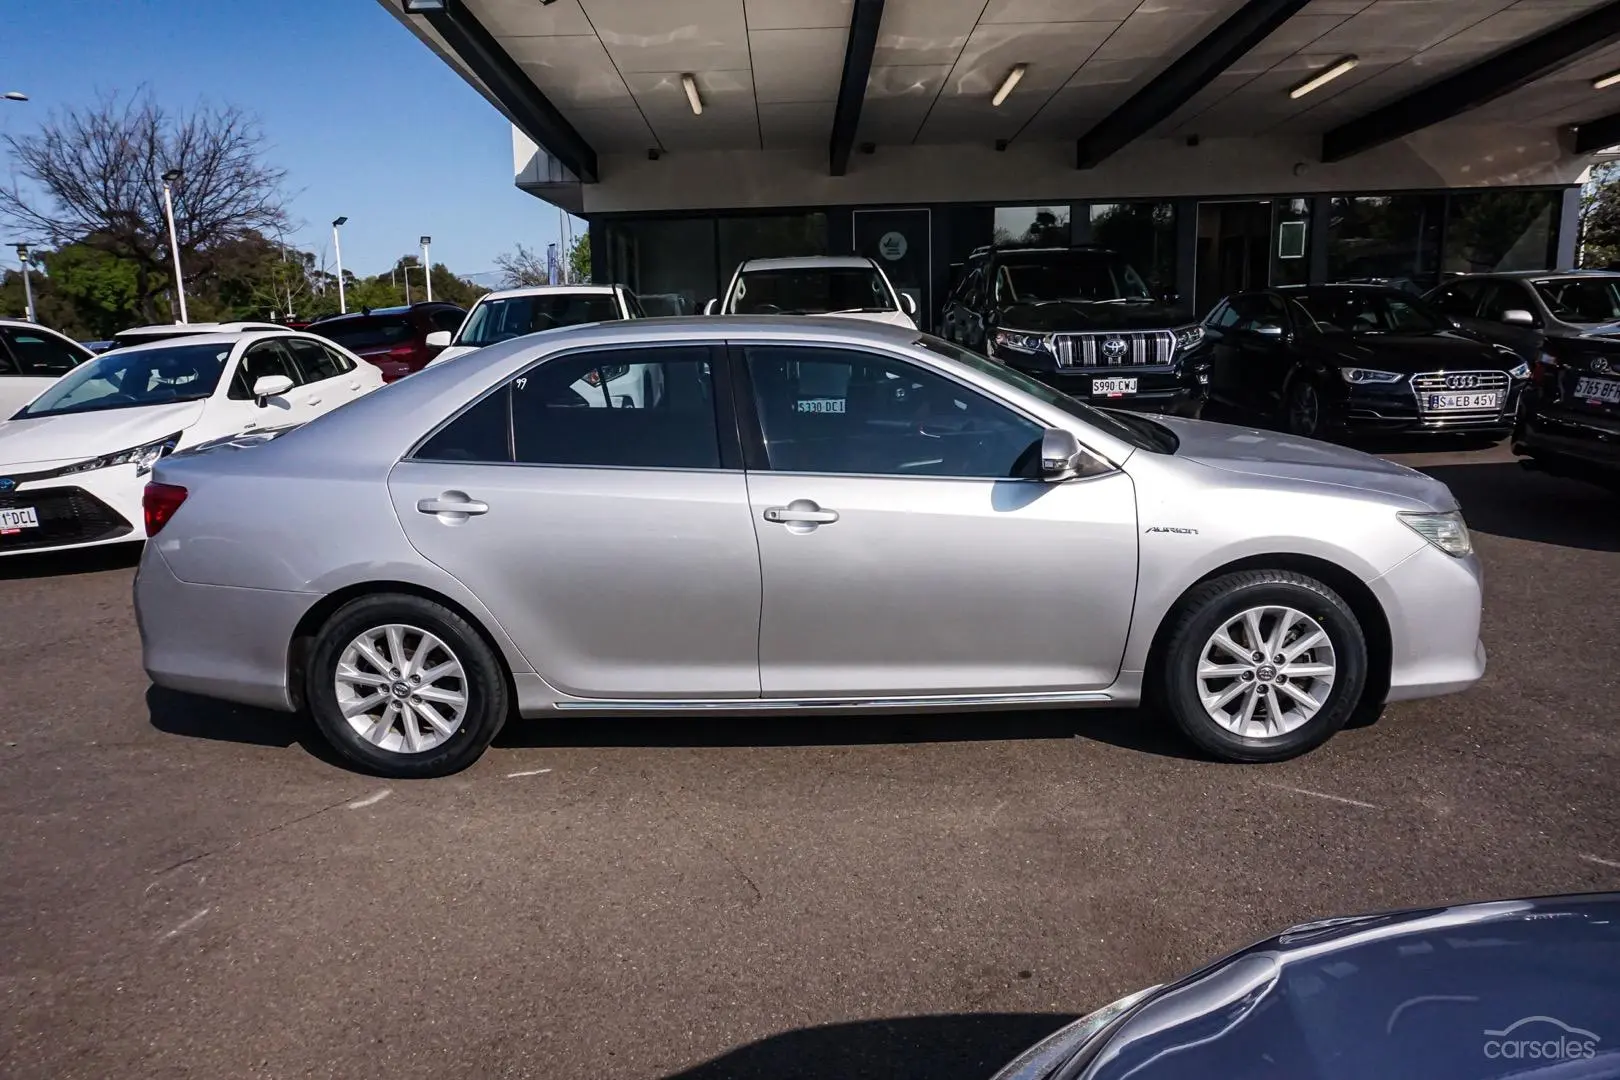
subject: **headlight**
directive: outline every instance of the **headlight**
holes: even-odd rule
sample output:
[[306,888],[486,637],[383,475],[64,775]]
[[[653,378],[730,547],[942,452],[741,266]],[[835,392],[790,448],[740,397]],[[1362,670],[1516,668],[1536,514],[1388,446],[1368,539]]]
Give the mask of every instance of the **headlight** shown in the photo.
[[59,470],[57,475],[65,475],[130,464],[136,465],[136,477],[147,475],[159,459],[174,451],[182,433],[177,432],[165,438],[115,453],[79,462]]
[[1082,1049],[1089,1040],[1119,1017],[1158,989],[1154,986],[1120,999],[1068,1025],[1039,1042],[995,1074],[992,1080],[1039,1080],[1048,1076]]
[[1530,368],[1528,363],[1521,361],[1508,371],[1510,378],[1517,380],[1527,379],[1530,374]]
[[1195,325],[1179,328],[1173,331],[1177,350],[1184,351],[1189,350],[1201,344],[1205,336],[1205,331],[1203,325]]
[[1398,516],[1405,525],[1448,554],[1459,557],[1471,554],[1473,550],[1470,535],[1461,511],[1444,512],[1399,512]]
[[1386,384],[1398,382],[1405,378],[1405,374],[1380,370],[1352,367],[1339,368],[1343,380],[1353,385],[1378,384]]
[[1049,352],[1047,335],[1014,330],[995,330],[992,335],[993,344],[998,347],[1019,351],[1033,353]]

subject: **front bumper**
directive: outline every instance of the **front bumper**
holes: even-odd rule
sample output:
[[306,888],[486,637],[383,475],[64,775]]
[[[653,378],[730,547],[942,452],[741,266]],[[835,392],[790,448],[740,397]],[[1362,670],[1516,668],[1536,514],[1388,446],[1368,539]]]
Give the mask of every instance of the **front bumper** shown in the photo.
[[1513,430],[1524,400],[1526,385],[1522,382],[1510,383],[1501,409],[1486,413],[1453,414],[1426,412],[1419,407],[1418,399],[1410,384],[1404,382],[1392,385],[1361,385],[1347,387],[1337,407],[1339,426],[1351,432],[1378,433],[1485,433],[1506,435]]
[[[1126,366],[1059,368],[1041,364],[1039,359],[1007,351],[993,350],[992,357],[1065,394],[1099,407],[1165,413],[1196,417],[1207,399],[1207,367],[1186,363],[1148,367]],[[1097,379],[1133,378],[1137,380],[1137,392],[1133,394],[1108,394],[1095,392],[1094,384]]]
[[132,464],[30,480],[29,471],[50,471],[35,464],[0,468],[0,475],[11,479],[15,485],[0,494],[0,509],[34,508],[40,525],[0,534],[0,556],[82,548],[144,539],[142,499],[147,476],[136,477],[136,467]]
[[1454,557],[1427,543],[1420,549],[1370,584],[1389,621],[1391,644],[1391,679],[1387,701],[1400,701],[1451,694],[1468,689],[1484,675],[1486,656],[1479,636],[1482,606],[1482,573],[1478,556]]

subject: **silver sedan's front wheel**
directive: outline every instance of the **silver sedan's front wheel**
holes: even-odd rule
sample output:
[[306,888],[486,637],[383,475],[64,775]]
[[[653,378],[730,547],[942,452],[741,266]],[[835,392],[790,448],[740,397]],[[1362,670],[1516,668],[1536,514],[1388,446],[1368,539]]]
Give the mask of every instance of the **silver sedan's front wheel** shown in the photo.
[[1333,589],[1313,578],[1293,571],[1255,570],[1234,573],[1202,583],[1187,594],[1176,612],[1150,688],[1185,735],[1205,751],[1223,760],[1253,762],[1282,760],[1308,751],[1342,727],[1360,701],[1367,678],[1368,653],[1365,633],[1354,611]]
[[378,594],[355,599],[336,610],[314,636],[304,683],[312,716],[329,742],[347,759],[375,774],[405,778],[440,776],[460,770],[478,758],[503,725],[510,708],[509,676],[498,653],[465,617],[443,605],[415,595]]
[[1337,668],[1331,639],[1321,625],[1310,616],[1287,606],[1259,606],[1244,610],[1228,620],[1208,638],[1201,655],[1197,673],[1200,699],[1211,720],[1240,737],[1263,738],[1286,734],[1300,728],[1319,712],[1331,693]]
[[392,623],[363,631],[352,640],[340,656],[334,679],[334,691],[344,717],[353,729],[375,747],[398,753],[421,753],[439,747],[460,728],[467,710],[466,673],[455,653],[440,639],[421,627]]

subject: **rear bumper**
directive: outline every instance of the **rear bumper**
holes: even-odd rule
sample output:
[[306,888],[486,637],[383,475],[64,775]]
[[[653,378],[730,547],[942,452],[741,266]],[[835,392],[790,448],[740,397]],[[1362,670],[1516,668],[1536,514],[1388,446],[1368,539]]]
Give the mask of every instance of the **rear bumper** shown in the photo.
[[158,686],[279,711],[292,711],[295,707],[288,683],[288,651],[298,622],[320,597],[313,594],[187,583],[177,579],[155,543],[145,548],[134,582],[135,613],[142,644],[143,665],[151,681]]
[[1391,642],[1391,680],[1387,701],[1399,701],[1452,694],[1469,688],[1484,675],[1486,656],[1479,636],[1482,605],[1482,575],[1478,556],[1456,558],[1425,542],[1423,547],[1370,584],[1388,617]]

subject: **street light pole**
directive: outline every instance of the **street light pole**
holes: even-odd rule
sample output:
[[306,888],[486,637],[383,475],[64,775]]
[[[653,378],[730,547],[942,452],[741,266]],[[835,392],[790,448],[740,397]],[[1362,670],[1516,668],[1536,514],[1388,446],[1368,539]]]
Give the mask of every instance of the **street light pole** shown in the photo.
[[346,223],[347,216],[338,216],[332,223],[334,250],[336,262],[336,270],[340,304],[340,314],[346,314],[346,298],[343,274],[339,233],[339,227]]
[[23,281],[25,287],[26,317],[29,322],[37,322],[35,307],[32,293],[29,269],[29,252],[27,244],[17,244],[16,249],[21,265]]
[[431,237],[423,234],[420,238],[425,287],[426,302],[432,302],[431,271],[430,250]]
[[403,264],[401,268],[404,276],[405,302],[408,307],[411,303],[411,298],[409,278],[409,271],[412,269],[421,269],[418,267],[413,267],[408,264]]
[[175,274],[175,286],[179,311],[179,323],[184,324],[189,322],[186,303],[178,240],[173,211],[171,186],[182,178],[182,171],[176,168],[166,171],[162,176],[165,213],[168,229]]

